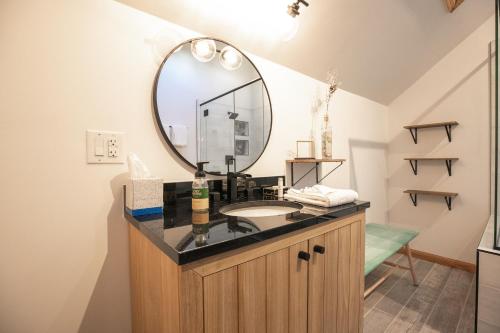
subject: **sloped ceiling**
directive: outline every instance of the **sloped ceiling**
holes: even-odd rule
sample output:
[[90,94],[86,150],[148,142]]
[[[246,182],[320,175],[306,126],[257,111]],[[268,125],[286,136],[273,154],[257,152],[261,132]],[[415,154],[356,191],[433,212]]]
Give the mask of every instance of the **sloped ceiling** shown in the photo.
[[467,0],[453,12],[449,13],[443,0],[310,0],[309,8],[301,8],[300,27],[295,38],[287,42],[280,40],[276,35],[274,18],[286,13],[286,4],[293,1],[275,0],[117,0],[122,3],[207,35],[227,40],[241,48],[320,80],[325,80],[327,69],[332,68],[338,71],[343,89],[387,105],[399,95],[494,13],[494,0]]

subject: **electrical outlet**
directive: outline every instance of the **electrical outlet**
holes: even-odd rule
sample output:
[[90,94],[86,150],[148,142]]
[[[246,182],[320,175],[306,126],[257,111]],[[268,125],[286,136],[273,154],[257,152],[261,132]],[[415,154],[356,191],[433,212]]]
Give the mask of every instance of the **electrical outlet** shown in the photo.
[[86,134],[87,152],[87,163],[93,164],[118,163],[124,163],[124,152],[123,147],[124,133],[118,132],[101,131],[87,130]]
[[114,137],[108,139],[108,157],[112,158],[116,158],[119,157],[119,150],[118,139]]

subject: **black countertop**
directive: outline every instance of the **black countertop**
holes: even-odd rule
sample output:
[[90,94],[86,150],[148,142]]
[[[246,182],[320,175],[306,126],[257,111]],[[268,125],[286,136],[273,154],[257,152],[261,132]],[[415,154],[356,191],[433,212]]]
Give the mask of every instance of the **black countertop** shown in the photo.
[[[192,262],[197,260],[259,242],[294,231],[343,217],[364,210],[370,206],[370,202],[360,201],[329,208],[324,208],[305,204],[299,212],[292,214],[268,217],[255,217],[247,218],[227,216],[219,213],[219,209],[228,204],[222,201],[215,205],[211,205],[209,213],[201,214],[193,213],[191,209],[191,198],[176,199],[175,205],[165,206],[163,215],[154,215],[134,217],[125,212],[126,219],[131,223],[173,260],[180,265]],[[193,221],[208,221],[208,224],[193,224]]]

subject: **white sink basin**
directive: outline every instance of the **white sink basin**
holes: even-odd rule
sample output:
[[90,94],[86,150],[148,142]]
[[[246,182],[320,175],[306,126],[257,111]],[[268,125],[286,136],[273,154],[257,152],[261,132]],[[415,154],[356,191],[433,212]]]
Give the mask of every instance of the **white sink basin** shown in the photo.
[[240,217],[266,217],[283,215],[292,214],[300,211],[304,207],[298,203],[283,201],[252,201],[250,202],[236,203],[222,207],[219,212],[225,215]]

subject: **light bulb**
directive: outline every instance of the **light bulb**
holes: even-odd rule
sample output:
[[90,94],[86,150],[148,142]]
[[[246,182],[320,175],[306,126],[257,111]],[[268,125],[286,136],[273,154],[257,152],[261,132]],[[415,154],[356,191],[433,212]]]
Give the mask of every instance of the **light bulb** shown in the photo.
[[198,61],[203,62],[209,62],[215,57],[216,53],[216,45],[214,41],[210,39],[198,39],[200,40],[195,40],[191,42],[191,50],[192,54]]
[[231,71],[240,68],[242,64],[242,54],[231,46],[225,46],[221,51],[219,57],[219,61],[222,66],[226,69]]
[[280,37],[283,41],[288,41],[294,38],[298,30],[299,26],[299,22],[297,17],[294,18],[286,13],[283,13],[283,15],[280,15],[276,22],[278,25],[278,29]]

